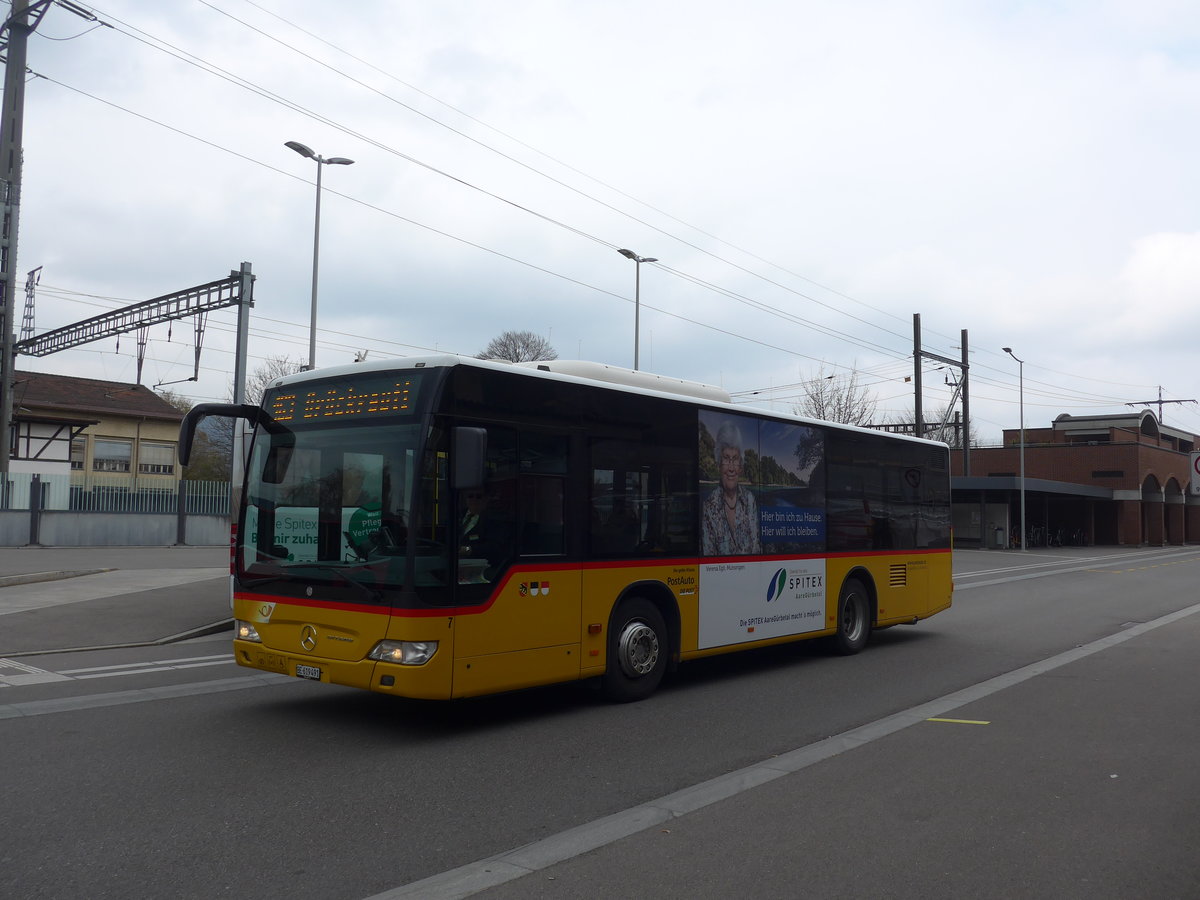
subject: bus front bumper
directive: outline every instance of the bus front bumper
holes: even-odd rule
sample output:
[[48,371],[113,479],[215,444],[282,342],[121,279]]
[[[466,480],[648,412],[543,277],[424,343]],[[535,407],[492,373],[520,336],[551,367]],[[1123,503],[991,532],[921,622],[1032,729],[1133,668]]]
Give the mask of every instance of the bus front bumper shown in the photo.
[[451,695],[451,653],[435,652],[428,661],[420,665],[407,665],[370,659],[346,660],[283,652],[256,642],[234,639],[233,644],[234,657],[237,665],[296,678],[369,690],[417,699],[449,699]]

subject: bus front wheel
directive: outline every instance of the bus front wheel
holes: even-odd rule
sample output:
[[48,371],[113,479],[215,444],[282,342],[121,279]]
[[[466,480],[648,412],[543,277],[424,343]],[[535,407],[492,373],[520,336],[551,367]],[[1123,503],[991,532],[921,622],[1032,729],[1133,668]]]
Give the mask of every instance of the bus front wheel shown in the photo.
[[834,637],[834,646],[839,654],[850,655],[857,653],[865,647],[871,628],[871,603],[867,587],[857,578],[850,578],[844,582],[839,596],[837,620],[837,631]]
[[659,610],[645,598],[633,597],[622,602],[612,617],[608,634],[607,667],[602,679],[602,691],[608,699],[618,702],[629,702],[643,699],[653,693],[662,680],[669,656],[669,646],[665,622]]

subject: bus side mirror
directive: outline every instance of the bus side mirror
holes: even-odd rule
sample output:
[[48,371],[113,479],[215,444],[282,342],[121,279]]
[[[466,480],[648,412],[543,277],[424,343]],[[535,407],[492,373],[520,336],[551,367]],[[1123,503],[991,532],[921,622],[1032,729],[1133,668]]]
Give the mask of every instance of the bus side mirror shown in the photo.
[[251,404],[203,403],[195,406],[186,413],[180,427],[178,451],[181,466],[188,466],[195,435],[201,422],[210,415],[245,420],[253,424],[259,419],[260,408]]
[[482,487],[485,479],[484,467],[487,447],[487,434],[484,428],[460,426],[454,429],[453,488],[460,490]]

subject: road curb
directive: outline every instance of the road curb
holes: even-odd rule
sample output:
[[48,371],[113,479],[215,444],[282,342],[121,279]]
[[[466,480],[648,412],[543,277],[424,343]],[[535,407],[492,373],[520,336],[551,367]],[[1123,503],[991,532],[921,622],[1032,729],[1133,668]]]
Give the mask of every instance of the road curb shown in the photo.
[[56,571],[0,576],[0,587],[60,580],[84,576],[106,573],[117,570],[110,568],[65,571]]
[[107,644],[51,649],[7,651],[0,650],[0,658],[11,659],[24,657],[43,656],[92,651],[161,646],[196,638],[233,630],[234,622],[233,618],[229,618],[154,640],[122,642]]

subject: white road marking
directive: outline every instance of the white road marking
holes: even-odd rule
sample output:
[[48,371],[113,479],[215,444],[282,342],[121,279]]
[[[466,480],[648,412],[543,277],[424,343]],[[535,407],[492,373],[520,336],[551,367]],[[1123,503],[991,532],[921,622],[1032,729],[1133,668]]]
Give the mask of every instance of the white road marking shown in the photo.
[[163,672],[221,665],[235,665],[232,655],[226,654],[166,660],[160,660],[63,670],[55,672],[38,668],[9,659],[0,658],[0,687],[13,687],[73,680],[88,680],[100,678]]

